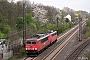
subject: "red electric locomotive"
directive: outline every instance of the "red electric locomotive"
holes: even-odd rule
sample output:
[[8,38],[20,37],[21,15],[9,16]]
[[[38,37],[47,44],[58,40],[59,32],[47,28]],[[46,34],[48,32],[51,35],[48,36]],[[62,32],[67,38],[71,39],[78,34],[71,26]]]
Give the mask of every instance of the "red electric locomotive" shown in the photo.
[[46,47],[54,42],[56,42],[57,38],[57,31],[49,30],[49,31],[42,33],[33,35],[33,36],[30,37],[32,38],[26,39],[25,44],[26,54],[29,54],[38,53],[44,49]]

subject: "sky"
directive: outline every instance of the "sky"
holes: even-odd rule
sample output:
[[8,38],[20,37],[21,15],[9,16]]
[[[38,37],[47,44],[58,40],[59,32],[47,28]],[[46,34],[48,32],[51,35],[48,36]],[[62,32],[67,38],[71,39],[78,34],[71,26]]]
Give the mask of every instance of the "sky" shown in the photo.
[[[32,0],[28,0],[31,1],[32,4],[33,2],[34,1],[34,3],[42,3],[43,5],[47,5],[56,7],[60,9],[63,9],[63,7],[68,7],[77,11],[80,10],[81,10],[85,11],[90,12],[90,0]],[[16,2],[17,1],[22,1],[20,0],[12,0]]]

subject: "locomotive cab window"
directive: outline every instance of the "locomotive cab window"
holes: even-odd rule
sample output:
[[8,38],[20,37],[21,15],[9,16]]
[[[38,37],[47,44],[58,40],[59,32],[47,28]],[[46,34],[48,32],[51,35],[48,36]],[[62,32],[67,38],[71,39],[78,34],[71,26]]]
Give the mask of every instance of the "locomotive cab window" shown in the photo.
[[26,42],[27,44],[31,44],[31,42],[29,41]]
[[54,36],[58,33],[54,33],[54,34],[51,35]]
[[41,43],[42,43],[48,40],[48,37],[47,37],[43,39],[42,38]]
[[36,42],[32,42],[32,44],[36,44]]
[[36,44],[36,42],[27,41],[26,43],[29,44]]

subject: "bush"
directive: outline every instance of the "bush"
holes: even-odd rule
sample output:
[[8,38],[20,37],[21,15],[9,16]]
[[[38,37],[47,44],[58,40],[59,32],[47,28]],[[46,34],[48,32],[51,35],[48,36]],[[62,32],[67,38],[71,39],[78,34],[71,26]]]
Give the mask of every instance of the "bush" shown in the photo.
[[86,22],[86,26],[90,27],[90,19]]
[[47,30],[56,30],[56,24],[48,23],[46,23],[45,26]]
[[0,27],[1,29],[0,30],[3,34],[7,34],[10,30],[10,26],[7,24],[0,24],[3,26]]
[[16,26],[18,30],[22,30],[23,26],[23,17],[18,17],[16,20]]
[[87,30],[85,34],[85,38],[88,38],[90,35],[90,18],[86,23]]
[[86,56],[88,59],[89,60],[90,60],[90,53],[89,51],[86,55]]
[[85,34],[85,38],[88,38],[90,35],[90,27],[87,27],[87,30]]
[[25,53],[25,48],[21,48],[21,49],[20,51],[23,56]]
[[13,58],[11,57],[6,60],[13,60]]
[[58,34],[62,33],[63,31],[63,25],[59,25],[58,30]]

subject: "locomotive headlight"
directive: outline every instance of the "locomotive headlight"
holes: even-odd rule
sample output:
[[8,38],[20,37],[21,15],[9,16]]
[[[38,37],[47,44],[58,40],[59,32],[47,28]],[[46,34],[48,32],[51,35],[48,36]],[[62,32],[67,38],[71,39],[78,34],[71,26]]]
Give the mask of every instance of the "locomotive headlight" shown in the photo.
[[31,49],[34,50],[34,48]]
[[37,50],[37,48],[34,49]]
[[28,48],[25,49],[28,50]]

